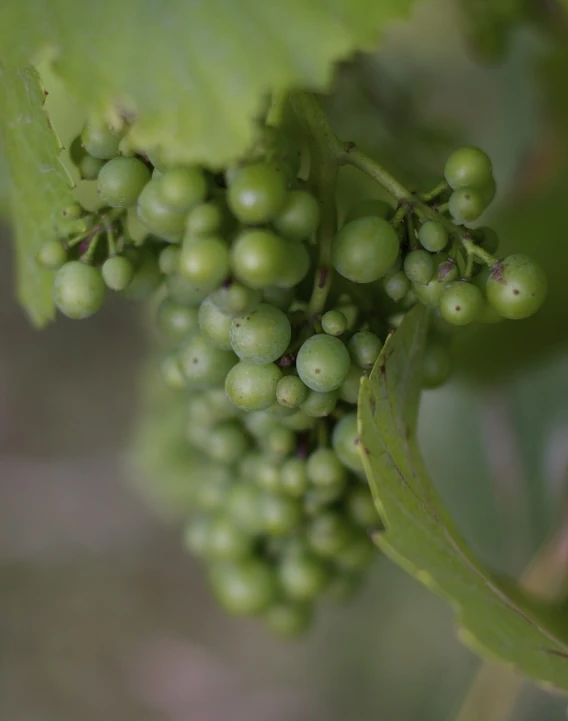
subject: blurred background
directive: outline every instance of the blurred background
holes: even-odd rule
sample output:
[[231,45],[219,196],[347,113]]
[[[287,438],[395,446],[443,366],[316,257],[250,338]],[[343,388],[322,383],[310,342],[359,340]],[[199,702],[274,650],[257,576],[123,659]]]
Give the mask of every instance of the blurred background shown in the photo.
[[[137,457],[141,385],[152,340],[143,312],[123,300],[115,300],[90,320],[78,323],[61,319],[41,333],[32,329],[15,301],[8,226],[3,226],[0,249],[0,719],[27,721],[122,719],[180,721],[374,720],[435,721],[455,718],[479,662],[455,640],[451,609],[385,559],[378,560],[362,593],[349,606],[324,608],[310,637],[293,643],[275,640],[253,622],[229,619],[215,606],[197,564],[181,550],[178,519],[160,503],[160,480]],[[556,32],[521,25],[512,31],[505,56],[496,64],[479,63],[462,33],[455,0],[418,1],[409,22],[391,27],[377,52],[341,66],[327,109],[340,136],[360,141],[406,181],[423,184],[438,176],[449,151],[459,143],[479,144],[492,156],[499,190],[495,208],[484,222],[494,224],[502,237],[502,251],[528,252],[546,268],[550,282],[550,299],[535,319],[465,331],[455,349],[456,372],[450,385],[424,395],[419,426],[423,451],[438,488],[474,549],[490,566],[518,575],[557,521],[568,475],[568,245],[566,238],[568,95],[565,82],[568,60],[561,24],[554,15]],[[525,685],[511,718],[544,721],[565,718],[567,701]],[[84,118],[47,72],[48,108],[64,145],[78,132]],[[368,192],[365,181],[346,172],[340,193],[345,204]]]

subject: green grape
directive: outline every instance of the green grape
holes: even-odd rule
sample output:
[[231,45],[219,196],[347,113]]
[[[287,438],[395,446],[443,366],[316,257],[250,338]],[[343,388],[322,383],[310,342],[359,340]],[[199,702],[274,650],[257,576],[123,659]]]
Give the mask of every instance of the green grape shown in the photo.
[[248,431],[258,440],[261,441],[267,436],[268,432],[278,424],[278,420],[271,418],[264,410],[262,411],[247,413],[243,418],[243,422]]
[[347,477],[346,469],[333,449],[321,447],[312,452],[307,460],[307,472],[309,480],[315,487],[322,488],[332,487],[345,484]]
[[241,529],[230,519],[220,514],[218,517],[213,518],[210,526],[207,540],[205,553],[208,559],[231,562],[238,561],[246,558],[250,555],[252,544],[251,536]]
[[311,521],[307,529],[306,534],[307,541],[311,549],[320,556],[327,557],[334,557],[351,541],[354,535],[352,527],[345,520],[342,514],[336,511],[327,511],[315,516]]
[[462,187],[454,191],[450,197],[449,202],[449,212],[457,223],[468,223],[477,220],[483,213],[487,205],[480,191],[470,187]]
[[417,283],[412,283],[412,290],[419,301],[430,307],[438,307],[442,293],[448,284],[457,280],[459,276],[459,270],[456,262],[452,259],[442,257],[434,274],[433,278],[427,284]]
[[335,336],[339,336],[346,332],[347,328],[347,319],[343,313],[339,310],[331,310],[324,313],[321,322],[323,331],[329,335]]
[[409,280],[418,284],[427,284],[433,277],[436,269],[434,257],[426,250],[419,249],[408,252],[404,260],[404,271]]
[[371,494],[367,486],[360,484],[351,488],[346,499],[346,508],[348,516],[352,522],[363,529],[368,529],[380,526],[380,519]]
[[298,376],[292,375],[282,377],[278,382],[276,392],[277,401],[283,406],[290,408],[297,408],[301,403],[305,401],[308,395],[308,389]]
[[280,471],[280,481],[279,486],[281,491],[286,494],[296,498],[302,498],[307,490],[309,484],[309,480],[307,472],[307,464],[304,459],[294,457],[286,460],[282,465]]
[[77,167],[80,165],[81,160],[85,157],[86,153],[85,149],[83,147],[81,137],[82,136],[78,135],[72,141],[69,147],[69,156],[72,163]]
[[199,288],[182,277],[177,273],[173,273],[166,276],[165,280],[165,284],[169,297],[177,303],[193,307],[199,306],[203,300],[207,297],[208,293],[206,289]]
[[57,270],[63,266],[67,260],[67,251],[59,240],[50,240],[45,242],[41,245],[37,255],[37,262],[44,268],[52,270]]
[[159,180],[160,195],[164,203],[172,210],[180,214],[184,214],[204,200],[208,192],[207,181],[201,168],[195,167],[177,167],[165,170]]
[[286,242],[285,252],[287,259],[286,264],[281,270],[280,275],[276,283],[278,287],[287,289],[297,286],[306,276],[310,268],[310,256],[303,244],[290,242]]
[[57,307],[67,318],[78,319],[83,319],[91,316],[99,310],[105,300],[106,287],[100,272],[98,269],[80,261],[69,261],[60,267],[56,274],[54,282],[54,300]]
[[195,503],[199,510],[209,512],[223,510],[227,496],[232,485],[232,481],[231,474],[228,468],[219,464],[213,463],[208,466],[208,471],[207,478],[201,483],[197,487],[194,498]]
[[286,182],[284,176],[272,166],[265,164],[258,163],[241,168],[230,183],[227,193],[227,201],[230,209],[240,222],[251,225],[256,225],[269,222],[276,218],[283,208],[286,200]]
[[233,483],[226,499],[226,512],[238,527],[251,534],[258,534],[261,530],[261,524],[259,510],[259,501],[261,493],[257,487],[251,483],[245,482]]
[[302,345],[297,355],[296,362],[296,369],[301,380],[312,390],[319,392],[327,392],[337,389],[345,379],[349,370],[350,362],[349,353],[344,343],[337,338],[324,334],[318,334],[307,339]]
[[281,536],[290,534],[298,527],[302,519],[302,510],[298,501],[288,496],[274,493],[264,492],[259,499],[259,512],[263,528],[266,533],[272,536]]
[[253,558],[249,558],[236,563],[217,565],[210,570],[210,581],[213,589],[221,605],[227,612],[237,615],[256,615],[267,610],[274,601],[277,593],[277,586],[274,573],[269,565]]
[[332,261],[333,265],[340,275],[356,283],[370,283],[386,275],[395,262],[399,251],[399,242],[396,232],[386,220],[376,217],[362,217],[347,223],[335,237],[332,243]]
[[310,390],[305,400],[300,404],[300,408],[305,415],[313,417],[325,417],[332,413],[337,403],[338,397],[338,390],[323,392],[314,391]]
[[134,276],[135,270],[133,263],[127,257],[116,255],[108,258],[103,264],[101,270],[103,279],[108,288],[115,291],[122,291],[127,288]]
[[440,301],[440,313],[445,320],[453,325],[463,326],[475,321],[479,317],[484,305],[484,297],[478,287],[466,281],[455,281],[446,287],[441,296]]
[[246,411],[267,409],[276,399],[276,386],[282,375],[281,371],[275,364],[259,365],[251,365],[241,361],[234,366],[227,375],[225,383],[225,390],[231,401],[239,408]]
[[213,459],[228,465],[235,463],[244,453],[248,447],[249,441],[246,434],[239,423],[235,421],[226,421],[212,429],[209,434],[209,438],[207,450],[208,455]]
[[490,159],[485,152],[476,147],[469,146],[465,146],[455,150],[448,158],[444,170],[444,176],[450,187],[454,190],[466,187],[481,189],[490,185],[493,180],[493,176],[492,167]]
[[355,406],[357,404],[361,378],[363,374],[363,372],[360,367],[354,364],[351,364],[347,376],[339,389],[339,398],[344,401]]
[[431,389],[436,388],[443,384],[450,375],[451,367],[451,362],[449,354],[446,348],[439,343],[430,343],[427,347],[423,359],[423,387]]
[[487,323],[493,323],[502,322],[504,318],[489,302],[486,296],[486,284],[491,272],[491,268],[485,265],[471,278],[471,282],[478,287],[482,294],[483,298],[483,305],[478,319],[482,322]]
[[348,342],[347,347],[352,361],[362,369],[371,369],[375,363],[383,346],[382,342],[374,333],[367,331],[361,331],[354,334]]
[[78,167],[80,178],[84,180],[96,180],[101,170],[107,162],[93,157],[93,156],[86,154],[81,160]]
[[239,412],[227,397],[222,387],[207,390],[203,395],[204,400],[208,406],[209,412],[213,414],[215,422],[237,418],[241,415]]
[[418,231],[418,239],[424,249],[430,252],[438,252],[444,250],[448,242],[448,232],[442,224],[436,221],[427,220],[420,227]]
[[279,601],[268,609],[264,617],[264,619],[271,631],[282,637],[296,637],[306,632],[312,623],[313,617],[313,610],[310,604],[302,603],[298,603]]
[[167,170],[170,164],[168,159],[162,147],[154,147],[151,149],[146,151],[146,155],[154,167],[155,171],[164,172]]
[[261,291],[252,289],[234,281],[224,282],[222,286],[212,293],[210,297],[212,302],[217,306],[220,311],[232,318],[250,313],[257,308],[262,299],[262,295]]
[[190,553],[199,558],[203,558],[206,556],[209,542],[209,533],[212,520],[209,515],[204,514],[194,517],[186,526],[183,535],[183,545]]
[[253,478],[258,487],[267,492],[275,492],[279,489],[280,479],[280,470],[274,463],[272,458],[262,454],[258,454],[253,470]]
[[262,294],[265,302],[275,306],[283,311],[287,311],[290,307],[294,299],[294,290],[290,288],[282,288],[274,286],[270,286],[265,288],[264,287]]
[[214,346],[223,350],[231,350],[230,332],[232,319],[220,311],[213,301],[208,296],[200,306],[198,317],[200,327],[206,334],[211,342]]
[[120,139],[118,150],[118,154],[125,157],[131,157],[136,155],[136,148],[132,144],[131,138],[129,136],[125,136]]
[[213,202],[207,202],[197,205],[192,208],[187,217],[185,229],[188,236],[193,237],[203,235],[210,235],[219,233],[223,222],[223,214],[219,205]]
[[322,561],[312,554],[306,551],[301,551],[288,554],[281,560],[277,571],[280,584],[285,593],[292,599],[300,601],[309,601],[313,599],[323,591],[330,580],[329,571]]
[[158,263],[161,272],[168,275],[178,272],[179,264],[180,251],[179,247],[168,245],[160,253]]
[[305,494],[304,501],[304,511],[307,516],[312,517],[326,510],[341,499],[345,490],[345,486],[341,484],[336,486],[330,486],[327,488],[312,488]]
[[375,559],[377,555],[377,551],[372,542],[366,535],[361,534],[352,538],[348,544],[340,550],[334,560],[337,565],[340,569],[351,573],[365,570]]
[[[284,426],[289,428],[298,432],[306,431],[312,429],[315,424],[315,416],[310,416],[301,410],[299,410],[289,416],[282,419],[281,422]],[[310,394],[314,393],[312,390]]]
[[383,287],[387,295],[396,302],[402,300],[408,292],[410,288],[410,282],[404,271],[400,270],[385,276],[383,280]]
[[363,472],[363,464],[360,451],[360,441],[358,436],[357,421],[357,417],[356,413],[351,413],[344,416],[336,423],[332,435],[332,446],[342,463],[350,469],[357,472]]
[[293,431],[283,426],[276,426],[269,431],[265,440],[266,450],[272,455],[278,457],[283,457],[287,456],[295,450],[296,446],[296,437]]
[[200,238],[189,243],[183,242],[179,262],[179,272],[181,276],[198,287],[212,291],[220,285],[229,273],[229,252],[226,244],[223,239],[216,236],[209,236]]
[[138,198],[137,209],[138,217],[150,231],[159,237],[169,242],[179,243],[182,237],[185,229],[185,214],[176,212],[164,202],[161,193],[160,182],[161,178],[154,178],[144,186]]
[[350,221],[365,217],[373,216],[388,220],[393,216],[393,209],[390,204],[380,199],[373,198],[369,198],[356,202],[350,209],[345,218],[344,223],[349,223]]
[[231,268],[236,278],[245,285],[257,289],[264,289],[270,286],[277,284],[282,274],[282,270],[288,261],[287,251],[288,247],[280,237],[268,231],[258,229],[243,231],[233,243],[231,251]]
[[492,269],[486,284],[486,292],[487,298],[492,307],[503,316],[510,319],[521,319],[531,316],[542,306],[547,294],[547,278],[542,268],[529,257],[523,254],[513,254],[496,264]]
[[62,215],[69,220],[77,220],[81,218],[85,214],[85,210],[80,204],[75,202],[68,206],[62,210]]
[[160,368],[161,374],[164,381],[168,387],[174,390],[179,390],[184,389],[187,385],[187,381],[181,367],[179,359],[176,355],[170,354],[163,359]]
[[121,136],[112,132],[105,123],[99,120],[91,119],[83,128],[81,135],[81,142],[83,147],[87,153],[97,159],[106,160],[113,158],[117,155]]
[[118,156],[107,162],[98,174],[97,183],[97,190],[102,200],[111,207],[126,208],[136,205],[137,199],[145,185],[149,182],[151,175],[150,170],[142,161],[135,157],[126,157]]
[[284,205],[274,220],[274,225],[279,234],[292,241],[302,241],[308,239],[318,227],[320,214],[318,202],[310,193],[300,190],[287,191]]
[[203,331],[197,331],[191,335],[180,350],[180,363],[185,376],[190,384],[194,387],[209,387],[221,384],[237,360],[233,353],[215,348]]
[[232,321],[230,332],[230,340],[233,350],[241,360],[253,364],[265,365],[274,361],[281,357],[290,343],[291,335],[291,327],[288,318],[282,311],[275,307],[262,302],[255,310],[246,315],[235,318]]
[[130,300],[139,301],[144,300],[150,296],[157,288],[161,284],[162,278],[155,253],[149,248],[142,248],[135,264],[135,270],[131,280],[127,287],[121,291],[122,295]]

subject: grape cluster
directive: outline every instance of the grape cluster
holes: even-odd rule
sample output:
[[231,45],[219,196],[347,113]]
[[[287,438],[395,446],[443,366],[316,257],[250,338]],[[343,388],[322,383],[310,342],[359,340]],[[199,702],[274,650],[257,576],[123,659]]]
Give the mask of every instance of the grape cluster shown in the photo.
[[[497,235],[488,228],[472,230],[463,225],[477,219],[496,193],[488,156],[476,148],[460,148],[447,159],[444,183],[430,197],[401,199],[396,208],[382,200],[364,199],[349,210],[340,229],[329,237],[321,236],[320,204],[310,185],[299,177],[301,153],[280,131],[264,125],[245,160],[217,174],[201,167],[171,164],[152,149],[135,155],[128,146],[128,135],[91,121],[74,144],[71,155],[84,179],[95,180],[103,207],[91,214],[76,206],[64,210],[72,228],[67,238],[46,242],[37,258],[42,265],[56,270],[54,290],[57,307],[70,318],[86,318],[101,307],[108,288],[139,300],[158,290],[154,316],[165,347],[160,369],[165,384],[187,398],[186,443],[207,457],[207,473],[194,481],[194,513],[183,534],[186,547],[207,565],[211,585],[221,604],[233,614],[261,616],[278,634],[298,634],[308,627],[316,600],[325,594],[345,598],[357,588],[375,553],[371,535],[381,525],[365,480],[357,426],[356,406],[361,377],[373,369],[386,336],[417,301],[435,309],[430,340],[423,362],[423,385],[433,389],[450,375],[447,326],[530,316],[542,303],[547,288],[543,272],[528,258],[519,254],[497,260]],[[141,243],[129,237],[128,214],[135,212],[149,232]]]

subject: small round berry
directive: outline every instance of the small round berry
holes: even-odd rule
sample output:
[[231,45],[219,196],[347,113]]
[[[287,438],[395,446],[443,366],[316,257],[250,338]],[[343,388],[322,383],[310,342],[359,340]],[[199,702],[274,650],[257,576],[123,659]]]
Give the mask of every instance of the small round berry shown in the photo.
[[37,262],[44,268],[51,270],[57,270],[63,266],[67,260],[67,252],[60,241],[56,240],[48,240],[42,244],[37,254]]
[[230,335],[230,340],[233,350],[240,359],[248,363],[263,365],[273,362],[283,355],[290,342],[291,336],[291,325],[286,315],[276,307],[262,302],[257,308],[246,315],[237,317],[232,320]]
[[461,187],[454,191],[450,197],[449,202],[449,211],[455,221],[461,224],[475,221],[482,215],[487,205],[483,197],[482,193],[474,188],[465,186],[467,187]]
[[409,252],[406,256],[404,262],[404,271],[409,280],[414,283],[422,284],[426,284],[433,278],[435,271],[435,261],[431,254],[426,250],[418,249]]
[[277,385],[276,392],[277,401],[283,406],[290,408],[296,408],[306,400],[309,391],[307,387],[298,376],[293,375],[289,375],[280,379]]
[[359,331],[352,336],[347,345],[352,362],[365,370],[370,370],[375,363],[383,346],[382,341],[374,333],[367,331]]
[[436,221],[428,220],[421,225],[418,232],[418,238],[423,248],[430,252],[438,252],[444,250],[448,242],[448,232],[442,224]]
[[284,176],[272,165],[258,163],[239,169],[230,183],[227,193],[227,201],[231,210],[241,223],[254,225],[266,223],[276,218],[284,206],[286,198],[286,182]]
[[106,287],[100,272],[97,268],[80,261],[69,261],[60,267],[55,277],[54,286],[54,298],[56,306],[66,316],[73,319],[83,319],[91,316],[98,311],[104,302]]
[[479,288],[471,283],[464,281],[457,281],[447,286],[440,297],[440,313],[445,320],[453,325],[461,326],[466,325],[476,320],[480,316],[484,303],[484,298]]
[[301,347],[296,358],[296,369],[301,380],[312,390],[318,392],[328,392],[339,388],[347,375],[350,365],[349,353],[344,343],[337,338],[324,334],[318,334],[306,340]]
[[386,220],[376,217],[362,217],[351,221],[344,225],[332,242],[332,263],[339,274],[356,283],[370,283],[386,275],[395,262],[399,251],[399,242],[396,232]]
[[111,207],[124,208],[135,206],[142,189],[149,182],[151,175],[150,171],[143,161],[135,157],[126,157],[118,156],[107,162],[98,174],[97,183],[97,190],[102,200]]
[[323,331],[329,335],[336,336],[342,335],[347,329],[347,319],[343,313],[339,310],[331,310],[324,313],[321,322]]
[[108,288],[115,291],[121,291],[128,287],[134,275],[135,271],[133,263],[126,257],[117,255],[109,258],[103,263],[101,270],[103,279]]
[[444,170],[444,175],[446,180],[452,189],[467,187],[479,189],[484,188],[490,184],[493,179],[492,167],[490,159],[484,151],[479,148],[470,146],[465,146],[455,150],[448,158]]
[[276,596],[276,581],[272,569],[266,564],[258,560],[252,559],[230,564],[217,565],[212,568],[210,578],[213,589],[221,605],[230,613],[237,615],[255,615],[263,612],[270,607]]
[[541,306],[546,298],[547,290],[547,278],[542,268],[529,257],[523,254],[513,254],[496,264],[492,269],[486,284],[486,294],[489,302],[503,317],[511,319],[522,319],[533,315]]
[[300,190],[292,190],[287,193],[285,203],[278,215],[274,220],[274,227],[283,237],[293,241],[302,241],[308,239],[318,227],[320,213],[318,202],[310,193]]
[[239,408],[246,411],[266,409],[276,401],[276,387],[282,375],[281,371],[275,364],[259,365],[251,365],[241,361],[232,367],[226,376],[225,387],[228,398]]
[[231,267],[235,276],[241,283],[254,289],[263,289],[273,285],[277,285],[283,270],[289,260],[286,243],[278,236],[268,231],[262,230],[249,230],[241,233],[234,242],[231,249]]

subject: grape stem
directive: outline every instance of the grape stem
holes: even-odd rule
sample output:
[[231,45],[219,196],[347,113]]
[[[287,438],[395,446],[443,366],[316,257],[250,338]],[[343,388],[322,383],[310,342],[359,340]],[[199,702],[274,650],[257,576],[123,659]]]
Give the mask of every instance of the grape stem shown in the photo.
[[437,198],[449,190],[450,186],[448,185],[447,181],[443,180],[436,186],[432,190],[422,194],[419,196],[421,201],[426,203],[430,203]]
[[470,239],[469,234],[466,234],[461,237],[461,242],[469,257],[476,257],[491,267],[498,263],[498,259],[477,245]]

